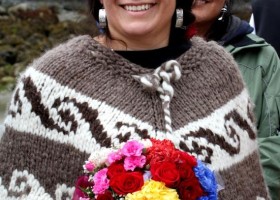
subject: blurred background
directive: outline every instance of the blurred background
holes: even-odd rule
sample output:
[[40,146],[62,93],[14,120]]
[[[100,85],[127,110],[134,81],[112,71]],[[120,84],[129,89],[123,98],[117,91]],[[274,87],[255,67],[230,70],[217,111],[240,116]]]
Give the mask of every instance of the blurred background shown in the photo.
[[[88,13],[86,0],[0,0],[0,126],[1,126],[10,97],[18,76],[26,67],[30,63],[44,52],[50,49],[56,45],[77,35],[85,34],[96,35],[98,31],[92,18]],[[250,0],[234,0],[233,12],[240,17],[248,21],[251,14],[251,9]]]

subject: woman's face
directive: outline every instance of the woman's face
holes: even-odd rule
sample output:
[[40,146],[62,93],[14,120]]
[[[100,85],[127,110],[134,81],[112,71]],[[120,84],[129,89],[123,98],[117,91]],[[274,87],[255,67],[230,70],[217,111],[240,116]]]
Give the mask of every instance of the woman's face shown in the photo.
[[145,39],[147,43],[152,43],[156,41],[168,40],[169,36],[171,21],[173,15],[175,11],[176,0],[100,0],[106,11],[109,31],[112,37],[129,43],[130,42],[126,40],[140,40]]
[[198,24],[207,24],[212,23],[217,19],[221,12],[221,10],[225,4],[225,0],[194,0],[194,5],[193,3],[192,11],[196,18],[195,23]]

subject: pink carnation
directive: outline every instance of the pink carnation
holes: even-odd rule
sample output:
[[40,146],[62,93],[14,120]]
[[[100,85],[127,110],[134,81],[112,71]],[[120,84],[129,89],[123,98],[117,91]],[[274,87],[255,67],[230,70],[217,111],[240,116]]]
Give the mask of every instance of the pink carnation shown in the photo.
[[122,159],[122,155],[120,151],[116,151],[118,152],[113,152],[109,154],[107,160],[109,164],[115,163],[114,162]]
[[140,156],[134,156],[126,157],[124,161],[124,167],[126,171],[130,170],[133,171],[136,167],[140,167],[141,168],[145,165],[146,161],[146,157],[142,155]]
[[144,146],[143,144],[136,141],[128,141],[123,147],[121,150],[122,154],[129,157],[130,156],[140,156],[142,153]]
[[108,168],[105,168],[101,170],[96,173],[93,178],[94,183],[93,190],[94,194],[98,195],[99,194],[103,194],[109,187],[109,179],[107,178],[107,174]]
[[84,167],[83,165],[84,170],[89,171],[87,172],[92,172],[93,171],[95,167],[94,163],[93,163],[90,161],[86,161]]

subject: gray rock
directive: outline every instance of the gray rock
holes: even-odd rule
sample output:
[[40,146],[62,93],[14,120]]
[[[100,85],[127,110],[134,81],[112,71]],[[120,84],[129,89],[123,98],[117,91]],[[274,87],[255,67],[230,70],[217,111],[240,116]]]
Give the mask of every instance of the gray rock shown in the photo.
[[1,6],[0,7],[0,20],[4,20],[8,19],[9,16],[8,15],[7,9],[5,7]]
[[15,14],[21,11],[25,11],[29,9],[30,7],[29,3],[22,3],[18,4],[9,8],[8,7],[8,12],[12,14]]
[[7,13],[7,11],[5,7],[1,6],[0,7],[0,15],[6,15]]
[[7,108],[11,98],[12,93],[0,93],[0,125],[3,124],[4,118],[6,116],[7,112]]
[[60,22],[68,21],[79,22],[80,22],[86,19],[86,17],[83,13],[83,15],[78,13],[79,12],[71,11],[61,10],[59,14],[58,13],[58,18]]
[[0,124],[0,141],[1,139],[5,129],[4,125]]

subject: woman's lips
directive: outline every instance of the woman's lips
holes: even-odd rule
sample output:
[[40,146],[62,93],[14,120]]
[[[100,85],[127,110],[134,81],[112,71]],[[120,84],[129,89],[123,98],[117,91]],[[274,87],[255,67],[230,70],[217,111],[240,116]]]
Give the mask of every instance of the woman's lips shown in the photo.
[[145,11],[149,9],[156,4],[142,4],[140,5],[124,5],[122,6],[125,10],[135,12]]

